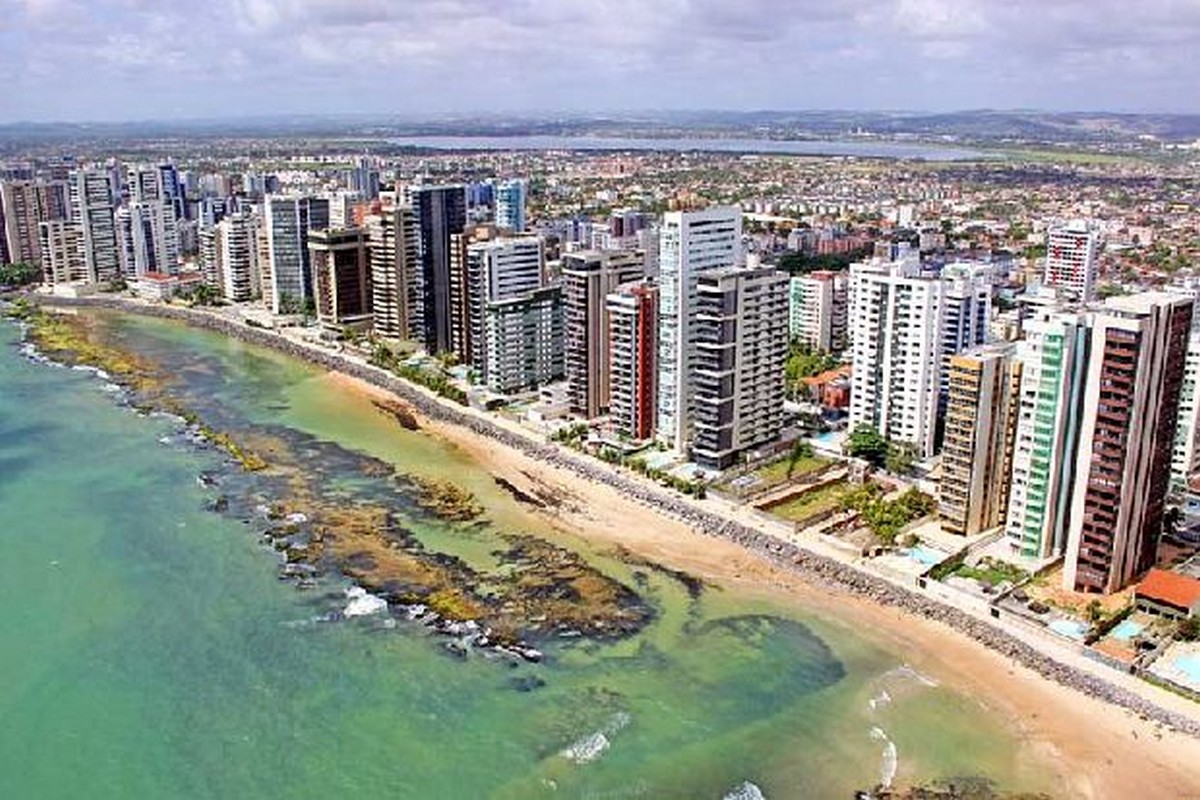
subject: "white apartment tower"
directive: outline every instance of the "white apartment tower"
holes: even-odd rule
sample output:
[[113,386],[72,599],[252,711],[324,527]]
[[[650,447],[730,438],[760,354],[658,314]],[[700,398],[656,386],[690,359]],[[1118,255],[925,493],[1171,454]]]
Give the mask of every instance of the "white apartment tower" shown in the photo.
[[1053,287],[1064,298],[1088,303],[1096,298],[1099,237],[1097,229],[1085,220],[1073,220],[1067,224],[1051,227],[1047,234],[1047,253],[1043,281],[1046,286]]
[[853,333],[850,426],[868,424],[890,439],[915,444],[922,458],[934,455],[943,348],[942,339],[947,283],[937,278],[921,277],[919,259],[910,255],[897,262],[876,260],[851,265],[849,326]]
[[78,226],[78,246],[83,260],[85,280],[90,283],[108,283],[118,278],[121,274],[112,189],[108,173],[100,169],[82,169],[70,172],[69,185],[69,196],[72,222]]
[[660,288],[659,301],[659,368],[657,426],[658,435],[682,454],[692,436],[694,404],[693,378],[695,351],[691,330],[695,317],[694,308],[698,276],[706,271],[737,266],[742,263],[742,222],[740,209],[722,206],[703,211],[666,213],[660,230],[659,267]]
[[789,284],[789,331],[791,338],[804,344],[813,349],[827,352],[840,351],[846,347],[846,332],[848,301],[848,276],[843,273],[817,271],[808,275],[792,277]]

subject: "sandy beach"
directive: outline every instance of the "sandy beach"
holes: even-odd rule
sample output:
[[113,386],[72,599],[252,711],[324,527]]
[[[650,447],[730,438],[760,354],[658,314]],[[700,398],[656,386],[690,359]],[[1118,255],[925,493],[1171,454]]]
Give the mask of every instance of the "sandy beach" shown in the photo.
[[[488,470],[530,493],[551,489],[566,501],[552,512],[537,512],[558,529],[593,540],[622,546],[639,555],[688,572],[716,584],[783,604],[792,604],[870,637],[885,647],[904,652],[910,664],[926,674],[977,699],[1017,730],[1033,758],[1045,761],[1060,771],[1062,795],[1097,798],[1160,797],[1200,797],[1200,740],[1165,730],[1128,712],[1048,680],[943,625],[834,590],[805,583],[792,574],[730,542],[701,535],[684,524],[633,501],[608,486],[588,481],[566,470],[543,463],[465,429],[418,416],[424,430],[458,446]],[[330,373],[327,379],[344,390],[395,401],[388,392],[340,373]],[[1175,697],[1179,709],[1189,709],[1188,701]]]

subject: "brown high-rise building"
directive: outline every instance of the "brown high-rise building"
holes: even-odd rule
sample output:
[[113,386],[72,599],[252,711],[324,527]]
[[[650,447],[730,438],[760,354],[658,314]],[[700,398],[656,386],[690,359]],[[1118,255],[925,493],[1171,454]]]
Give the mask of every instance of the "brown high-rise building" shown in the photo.
[[646,262],[641,254],[633,252],[613,252],[588,251],[564,254],[562,261],[562,282],[564,295],[566,376],[568,383],[568,395],[572,411],[591,419],[608,412],[610,404],[610,363],[608,313],[605,298],[619,286],[643,278]]
[[948,397],[939,492],[939,514],[943,529],[952,533],[972,536],[1004,524],[1007,505],[1020,390],[1021,363],[1013,358],[1013,345],[984,346],[949,359]]
[[307,243],[312,271],[317,318],[321,324],[331,327],[363,324],[370,321],[372,304],[371,270],[367,252],[365,231],[355,228],[309,231]]
[[1120,590],[1153,565],[1170,478],[1171,460],[1193,303],[1190,298],[1162,293],[1147,293],[1110,299],[1091,319],[1086,377],[1082,394],[1076,467],[1064,572],[1064,587],[1078,591],[1109,593]]
[[413,314],[420,302],[417,292],[417,231],[412,211],[409,206],[398,205],[376,209],[377,213],[366,216],[365,221],[370,253],[374,330],[381,337],[394,340],[416,339],[421,335]]

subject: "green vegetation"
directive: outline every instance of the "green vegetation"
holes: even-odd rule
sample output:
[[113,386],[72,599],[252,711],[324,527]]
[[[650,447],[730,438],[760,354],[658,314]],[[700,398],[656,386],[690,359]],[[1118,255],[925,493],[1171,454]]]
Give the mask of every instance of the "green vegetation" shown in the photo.
[[186,291],[180,293],[178,297],[193,306],[215,306],[223,304],[223,299],[220,291],[215,287],[206,283],[200,283]]
[[788,456],[769,463],[755,470],[754,474],[760,478],[760,483],[753,488],[763,488],[783,483],[795,477],[802,477],[822,470],[834,462],[829,459],[814,455],[811,446],[800,439],[793,447]]
[[41,281],[41,269],[35,265],[27,263],[13,263],[11,264],[0,264],[0,286],[25,286]]
[[812,377],[833,369],[840,365],[840,359],[829,353],[814,349],[802,342],[792,342],[785,365],[785,380],[790,395],[794,397],[799,393],[803,385],[803,378]]
[[847,452],[851,457],[864,459],[874,467],[882,467],[887,459],[890,448],[888,440],[868,423],[861,423],[852,430],[847,440]]
[[770,514],[795,522],[802,523],[816,516],[841,507],[843,500],[854,489],[847,481],[835,481],[806,491],[794,498],[770,509]]
[[1174,638],[1178,640],[1192,642],[1200,639],[1200,618],[1192,616],[1177,621],[1173,634]]
[[847,438],[846,451],[851,457],[864,459],[875,468],[881,468],[898,475],[912,475],[919,457],[919,450],[910,442],[896,442],[885,437],[868,423],[859,423]]
[[985,557],[974,567],[963,564],[958,565],[950,574],[961,577],[974,579],[995,586],[1005,582],[1016,584],[1027,578],[1029,573],[1018,567],[989,557]]
[[883,490],[878,484],[868,483],[854,489],[841,497],[841,508],[856,511],[869,529],[883,544],[894,545],[897,534],[908,524],[933,512],[937,506],[934,499],[916,489],[909,489],[896,500],[887,500],[883,495]]
[[802,275],[817,271],[845,271],[854,262],[859,261],[869,256],[872,248],[863,248],[858,250],[842,254],[808,255],[797,252],[789,252],[782,255],[777,262],[777,268],[792,275]]
[[390,372],[401,378],[429,389],[440,396],[450,399],[462,405],[468,405],[467,393],[453,383],[448,375],[442,371],[434,372],[412,364],[403,363],[392,349],[383,343],[377,343],[368,362]]

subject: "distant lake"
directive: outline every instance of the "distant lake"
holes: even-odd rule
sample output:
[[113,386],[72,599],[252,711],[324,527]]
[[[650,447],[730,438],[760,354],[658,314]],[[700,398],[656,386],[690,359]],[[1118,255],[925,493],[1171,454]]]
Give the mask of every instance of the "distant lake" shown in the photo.
[[519,135],[515,136],[413,136],[389,138],[388,142],[394,145],[442,150],[506,150],[647,151],[685,151],[906,159],[933,161],[962,161],[993,157],[978,150],[928,144],[885,141],[812,140],[792,141],[740,138],[636,138],[580,136]]

